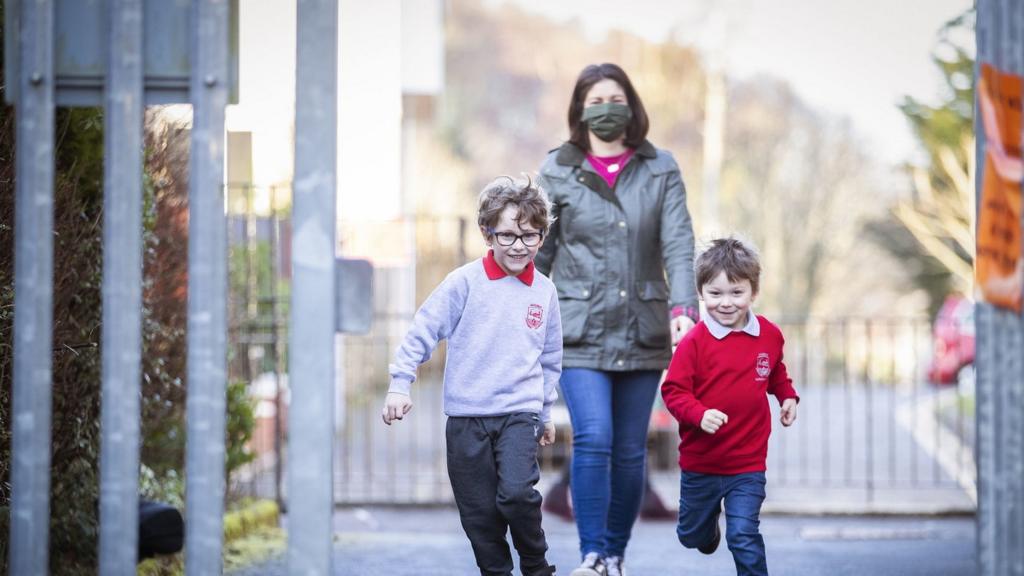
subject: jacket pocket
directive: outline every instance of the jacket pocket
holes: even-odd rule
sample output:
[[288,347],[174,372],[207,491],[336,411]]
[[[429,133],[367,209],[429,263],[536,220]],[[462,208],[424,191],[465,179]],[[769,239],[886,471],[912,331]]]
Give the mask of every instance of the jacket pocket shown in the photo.
[[668,306],[669,289],[667,283],[663,281],[642,281],[636,283],[636,291],[637,297],[636,306],[637,328],[636,342],[640,346],[651,348],[663,348],[668,346],[670,342]]
[[589,315],[590,301],[593,291],[591,282],[585,281],[561,281],[556,283],[559,300],[563,341],[563,345],[571,345],[581,343],[586,332],[586,326]]

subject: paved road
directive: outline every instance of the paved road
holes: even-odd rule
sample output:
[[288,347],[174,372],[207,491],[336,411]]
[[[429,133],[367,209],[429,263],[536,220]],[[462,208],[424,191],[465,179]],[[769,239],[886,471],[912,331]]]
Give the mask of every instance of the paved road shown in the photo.
[[[768,516],[762,519],[762,531],[767,542],[770,573],[777,576],[850,576],[868,574],[879,576],[962,576],[976,573],[974,520],[970,517],[885,518],[881,517],[810,517]],[[462,532],[454,508],[418,509],[341,509],[335,516],[336,545],[333,570],[336,576],[419,575],[453,576],[477,574],[469,545]],[[681,547],[675,539],[673,522],[642,522],[636,526],[626,560],[631,576],[711,576],[736,574],[728,551],[724,545],[711,557]],[[549,558],[565,575],[577,560],[575,525],[555,518],[544,519],[550,547]],[[283,576],[286,572],[284,558],[235,573],[239,576]]]

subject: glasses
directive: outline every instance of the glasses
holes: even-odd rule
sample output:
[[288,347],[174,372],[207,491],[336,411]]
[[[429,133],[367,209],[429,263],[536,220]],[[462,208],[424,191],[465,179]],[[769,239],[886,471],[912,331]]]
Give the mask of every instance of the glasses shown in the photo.
[[499,245],[505,247],[512,246],[517,240],[521,240],[525,247],[530,247],[537,246],[543,238],[543,234],[539,232],[530,232],[519,235],[511,232],[497,232],[492,228],[487,228],[488,233],[492,234]]

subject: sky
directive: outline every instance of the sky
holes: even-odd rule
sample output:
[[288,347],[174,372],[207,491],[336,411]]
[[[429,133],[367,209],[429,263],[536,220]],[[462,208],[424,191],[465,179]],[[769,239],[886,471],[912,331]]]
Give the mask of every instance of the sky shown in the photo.
[[938,100],[943,80],[930,58],[940,26],[973,6],[973,0],[631,0],[628,4],[618,0],[484,0],[489,6],[510,3],[557,21],[577,19],[591,38],[598,41],[613,27],[659,42],[669,39],[698,46],[711,62],[720,64],[728,77],[740,79],[766,74],[787,80],[798,94],[817,109],[836,115],[848,117],[871,155],[891,165],[920,158],[920,151],[897,105],[906,94],[930,103]]
[[[897,105],[906,94],[926,101],[935,101],[942,86],[939,72],[929,59],[939,27],[971,6],[972,0],[630,0],[628,5],[620,0],[481,0],[488,5],[511,3],[555,21],[577,20],[591,39],[599,41],[615,27],[657,42],[671,39],[681,44],[698,46],[708,64],[721,66],[728,78],[743,79],[765,74],[785,79],[809,105],[835,116],[848,117],[866,152],[885,170],[923,157]],[[358,154],[373,150],[395,150],[388,169],[379,171],[395,176],[388,189],[399,190],[400,105],[402,54],[397,47],[407,35],[393,25],[398,13],[425,0],[389,0],[371,4],[358,0],[341,0],[340,70],[344,101],[338,121],[349,129],[341,134],[338,165],[359,165],[367,161]],[[266,186],[291,180],[291,143],[295,79],[295,4],[276,0],[246,0],[241,11],[240,105],[228,107],[229,129],[253,132],[253,174],[256,184]],[[392,202],[373,202],[361,212],[347,203],[349,213],[395,214],[399,192],[392,193]],[[390,49],[376,51],[370,59],[359,47],[382,40]],[[352,129],[360,122],[387,122],[385,127]],[[381,141],[371,146],[366,143],[367,134]],[[345,191],[363,188],[346,181]],[[347,171],[347,179],[364,171]]]

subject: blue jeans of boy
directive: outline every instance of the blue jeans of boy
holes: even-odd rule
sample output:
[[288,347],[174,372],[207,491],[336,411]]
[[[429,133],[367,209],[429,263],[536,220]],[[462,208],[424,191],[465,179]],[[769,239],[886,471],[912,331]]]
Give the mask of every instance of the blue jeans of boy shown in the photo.
[[759,532],[759,512],[766,495],[764,471],[731,475],[718,475],[694,473],[683,471],[681,476],[679,520],[677,527],[677,535],[681,544],[688,548],[696,548],[709,543],[713,538],[721,502],[724,497],[726,522],[726,540],[734,559],[738,576],[767,576],[766,555],[763,537]]
[[573,452],[571,470],[571,489],[574,513],[580,541],[581,555],[594,552],[609,556],[623,556],[640,508],[644,486],[647,429],[653,404],[660,380],[661,371],[610,372],[580,368],[567,368],[562,371],[560,385],[569,411],[573,429]]

